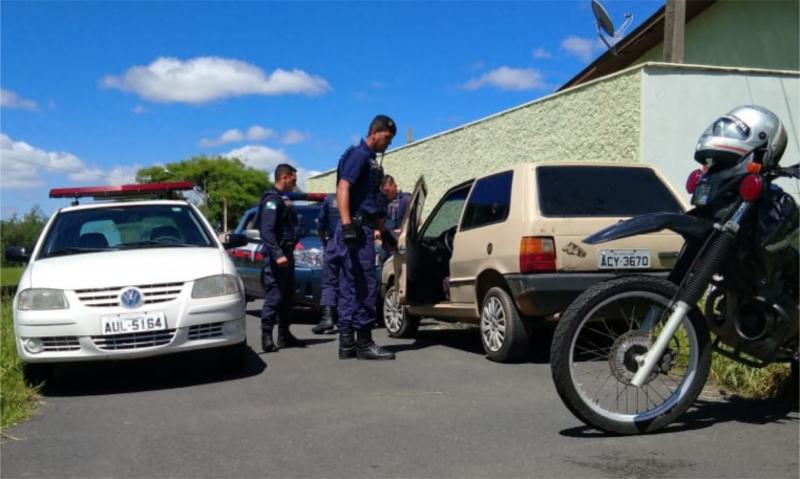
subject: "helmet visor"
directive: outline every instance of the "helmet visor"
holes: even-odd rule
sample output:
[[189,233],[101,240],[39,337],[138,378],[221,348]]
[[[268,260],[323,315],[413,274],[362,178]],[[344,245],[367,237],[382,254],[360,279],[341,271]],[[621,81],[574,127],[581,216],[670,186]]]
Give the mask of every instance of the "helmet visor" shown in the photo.
[[750,130],[748,126],[743,122],[734,117],[726,116],[718,119],[711,125],[706,133],[712,136],[740,140],[746,140],[749,136]]

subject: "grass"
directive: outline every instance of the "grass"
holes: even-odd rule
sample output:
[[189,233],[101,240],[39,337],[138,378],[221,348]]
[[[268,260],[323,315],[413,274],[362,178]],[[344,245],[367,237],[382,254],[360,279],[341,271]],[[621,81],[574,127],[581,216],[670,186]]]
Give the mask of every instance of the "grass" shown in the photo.
[[782,393],[790,378],[790,366],[785,363],[775,363],[762,368],[754,368],[741,364],[721,355],[714,353],[709,379],[720,388],[744,398],[761,399],[775,398]]
[[[17,355],[13,328],[12,305],[12,296],[3,293],[0,297],[0,429],[4,429],[8,426],[16,423],[28,417],[34,410],[38,401],[38,395],[35,389],[25,383],[22,364]],[[5,282],[7,269],[3,268],[3,285],[8,286]],[[17,274],[17,278],[23,269],[19,268]]]
[[0,286],[12,286],[17,284],[22,273],[25,267],[15,267],[3,266],[0,270]]

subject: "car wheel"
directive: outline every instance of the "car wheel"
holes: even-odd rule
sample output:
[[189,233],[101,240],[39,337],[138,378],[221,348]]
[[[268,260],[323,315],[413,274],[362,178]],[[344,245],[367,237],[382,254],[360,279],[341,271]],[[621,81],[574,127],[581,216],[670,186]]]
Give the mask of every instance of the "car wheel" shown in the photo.
[[390,337],[399,338],[406,338],[413,337],[419,326],[420,318],[407,312],[407,308],[400,305],[396,286],[391,286],[386,292],[383,303],[383,319],[387,333]]
[[23,374],[26,381],[30,386],[35,387],[40,386],[49,381],[52,375],[52,364],[42,363],[23,363]]
[[482,344],[488,358],[493,361],[500,362],[510,362],[524,358],[529,351],[530,339],[529,324],[521,318],[511,297],[506,291],[498,287],[493,287],[485,295],[482,303],[480,319],[480,328]]
[[223,347],[219,349],[221,367],[225,372],[232,373],[239,372],[245,368],[247,357],[247,347],[246,340],[238,344]]

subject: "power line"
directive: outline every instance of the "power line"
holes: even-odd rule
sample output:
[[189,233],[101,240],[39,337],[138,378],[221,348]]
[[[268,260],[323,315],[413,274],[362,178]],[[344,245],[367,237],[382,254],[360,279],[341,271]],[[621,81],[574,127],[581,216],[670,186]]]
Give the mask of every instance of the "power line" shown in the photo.
[[7,153],[3,153],[0,157],[0,159],[11,159],[11,160],[29,164],[46,169],[65,173],[85,175],[108,179],[112,179],[110,175],[101,173],[97,173],[86,171],[77,171],[64,168],[60,168],[50,165],[43,164],[36,161],[21,157],[17,157],[14,155],[10,155]]

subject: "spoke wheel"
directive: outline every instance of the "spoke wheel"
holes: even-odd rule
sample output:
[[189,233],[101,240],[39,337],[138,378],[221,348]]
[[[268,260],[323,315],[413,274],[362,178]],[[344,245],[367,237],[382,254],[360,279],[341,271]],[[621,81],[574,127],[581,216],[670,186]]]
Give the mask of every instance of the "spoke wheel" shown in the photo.
[[667,424],[687,409],[696,398],[705,382],[710,364],[709,331],[702,317],[696,310],[689,314],[670,341],[665,352],[642,387],[635,387],[630,382],[638,369],[640,362],[655,340],[669,314],[668,308],[675,289],[672,283],[648,277],[625,277],[596,285],[579,296],[563,315],[554,335],[552,350],[552,371],[558,392],[571,411],[587,424],[612,432],[631,434],[655,430]]
[[489,290],[484,297],[481,308],[480,325],[481,338],[484,349],[488,358],[494,361],[507,362],[522,359],[529,353],[530,345],[530,326],[525,319],[521,318],[509,294],[503,288],[495,287]]

